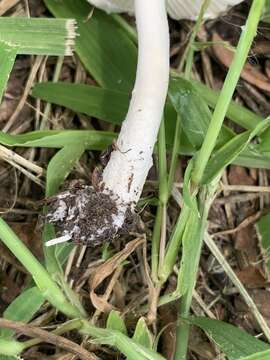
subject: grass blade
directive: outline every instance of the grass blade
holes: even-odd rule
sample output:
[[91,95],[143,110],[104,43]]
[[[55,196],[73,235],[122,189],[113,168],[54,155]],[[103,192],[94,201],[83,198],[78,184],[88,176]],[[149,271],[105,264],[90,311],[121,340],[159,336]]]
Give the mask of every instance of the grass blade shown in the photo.
[[136,46],[115,19],[101,11],[95,9],[90,18],[86,18],[93,8],[84,0],[79,1],[69,0],[45,0],[45,3],[54,16],[62,18],[76,18],[78,25],[78,31],[81,35],[76,40],[76,51],[80,58],[86,68],[100,85],[106,88],[130,92],[133,86],[136,72],[137,54]]
[[[183,129],[189,140],[196,149],[200,148],[205,137],[212,115],[212,114],[203,98],[199,94],[191,83],[185,79],[177,77],[172,77],[170,82],[169,91],[169,97],[176,111],[181,119]],[[233,137],[234,132],[226,127],[223,126],[217,142],[217,146],[225,143]]]
[[107,319],[106,328],[108,329],[115,330],[119,331],[124,334],[127,335],[127,329],[125,323],[120,315],[120,312],[113,310],[112,310],[109,315]]
[[[3,315],[5,319],[17,321],[21,321],[26,322],[30,321],[38,309],[40,308],[44,301],[44,298],[41,293],[37,287],[33,287],[28,289],[23,292],[8,306]],[[15,333],[8,329],[0,329],[0,338],[6,337],[4,338],[10,337]]]
[[36,84],[33,90],[32,95],[45,101],[66,107],[76,112],[83,113],[90,116],[116,124],[121,124],[124,119],[128,109],[129,97],[127,93],[111,90],[104,89],[99,87],[81,84],[72,84],[57,82],[59,83],[42,83]]
[[14,17],[0,17],[0,41],[9,45],[17,49],[17,54],[46,55],[53,55],[57,56],[72,55],[75,42],[76,30],[76,24],[74,20],[70,19],[62,19]]
[[0,44],[0,71],[1,69],[0,76],[0,104],[2,99],[2,98],[4,91],[5,91],[9,76],[15,61],[17,53],[17,49],[1,41]]
[[269,126],[270,120],[265,120],[258,125],[253,131],[247,131],[241,134],[236,136],[217,151],[213,154],[208,163],[206,167],[201,181],[203,185],[209,183],[222,172],[224,168],[230,164],[246,147],[251,140],[259,133]]
[[206,332],[211,339],[218,345],[228,358],[230,360],[237,360],[260,351],[269,350],[270,348],[268,344],[262,341],[257,339],[236,327],[224,322],[217,320],[207,318],[203,317],[190,317],[187,321],[191,322],[190,323],[199,327]]
[[79,142],[85,146],[85,149],[94,150],[102,150],[111,144],[116,135],[111,132],[100,131],[90,130],[48,130],[44,131],[35,131],[20,135],[11,135],[6,133],[0,132],[0,143],[4,145],[11,146],[34,147],[57,148],[61,148],[65,146],[71,146],[75,142],[73,141]]

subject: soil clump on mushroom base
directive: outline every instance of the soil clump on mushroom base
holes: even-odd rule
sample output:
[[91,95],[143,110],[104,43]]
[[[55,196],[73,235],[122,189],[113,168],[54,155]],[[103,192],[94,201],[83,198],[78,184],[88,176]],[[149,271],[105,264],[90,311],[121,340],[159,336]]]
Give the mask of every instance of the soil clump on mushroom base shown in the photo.
[[56,227],[57,236],[62,236],[69,235],[74,242],[94,247],[98,246],[107,241],[109,241],[116,237],[119,229],[114,223],[113,217],[117,215],[118,210],[115,202],[110,195],[105,193],[96,191],[92,186],[76,183],[70,188],[49,199],[48,212],[45,219]]

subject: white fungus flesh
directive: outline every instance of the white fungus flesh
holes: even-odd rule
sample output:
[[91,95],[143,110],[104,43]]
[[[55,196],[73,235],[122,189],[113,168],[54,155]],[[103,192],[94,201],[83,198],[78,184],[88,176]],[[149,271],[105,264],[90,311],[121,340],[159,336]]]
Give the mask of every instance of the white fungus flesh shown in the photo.
[[136,22],[138,34],[138,59],[136,79],[128,112],[126,118],[123,123],[121,129],[115,148],[105,169],[104,169],[102,178],[105,191],[109,192],[113,197],[117,204],[119,212],[114,218],[115,225],[120,226],[124,221],[126,209],[136,204],[140,197],[147,175],[153,163],[152,158],[153,149],[155,144],[162,116],[168,88],[169,74],[169,33],[167,17],[164,0],[135,0],[135,7]]

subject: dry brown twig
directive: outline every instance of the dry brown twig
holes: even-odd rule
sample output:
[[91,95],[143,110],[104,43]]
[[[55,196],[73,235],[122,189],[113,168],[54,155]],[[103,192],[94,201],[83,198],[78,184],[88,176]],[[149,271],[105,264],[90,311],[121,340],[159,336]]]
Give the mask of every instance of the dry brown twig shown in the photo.
[[18,333],[21,333],[30,337],[38,338],[43,341],[57,346],[66,350],[79,357],[84,360],[97,360],[98,358],[94,355],[89,353],[88,351],[77,344],[63,337],[49,332],[25,323],[0,318],[0,327],[7,328],[13,330]]

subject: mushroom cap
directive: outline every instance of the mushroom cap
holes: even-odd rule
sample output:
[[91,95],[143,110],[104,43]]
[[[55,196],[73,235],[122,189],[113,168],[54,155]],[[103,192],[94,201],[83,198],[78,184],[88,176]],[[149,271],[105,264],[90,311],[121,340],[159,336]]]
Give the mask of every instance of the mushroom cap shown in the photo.
[[[172,18],[177,20],[182,19],[186,19],[195,20],[199,13],[203,0],[167,0],[167,9],[169,14]],[[115,12],[119,13],[123,12],[134,13],[134,0],[88,0],[91,4],[109,13],[113,13]],[[212,19],[218,17],[221,13],[226,11],[230,7],[238,4],[244,0],[212,0],[205,14],[205,18]]]

